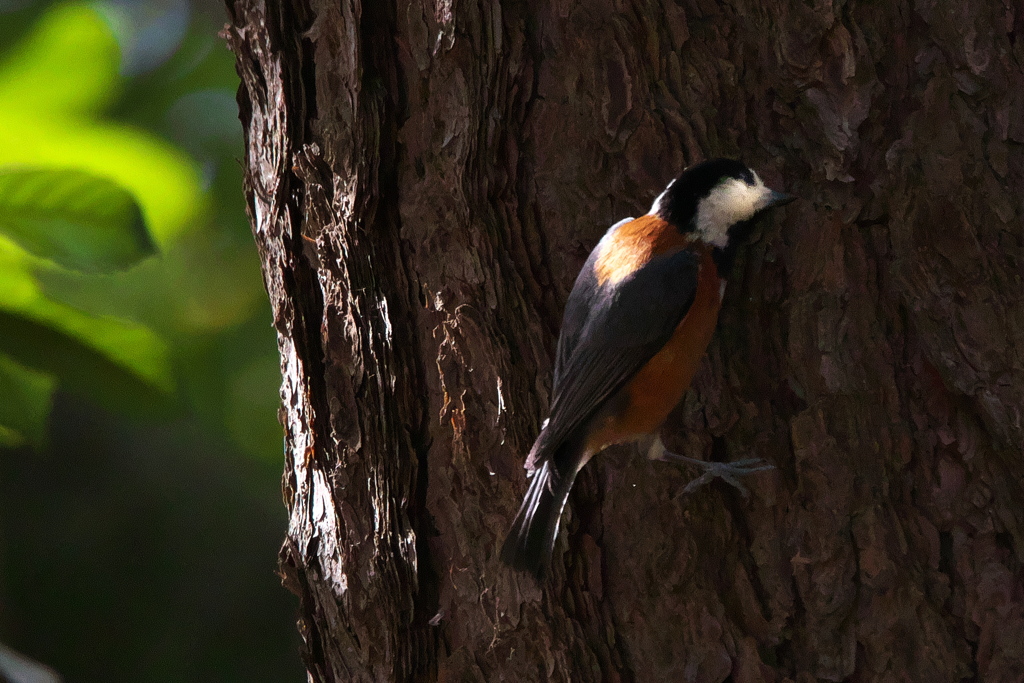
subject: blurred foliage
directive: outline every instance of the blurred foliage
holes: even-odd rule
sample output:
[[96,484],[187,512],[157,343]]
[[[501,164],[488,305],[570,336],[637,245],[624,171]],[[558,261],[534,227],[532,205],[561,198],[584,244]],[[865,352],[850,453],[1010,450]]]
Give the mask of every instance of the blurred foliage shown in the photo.
[[[277,366],[254,249],[244,215],[237,158],[242,149],[234,96],[237,81],[231,57],[213,31],[214,20],[184,2],[108,2],[35,7],[35,21],[24,21],[0,60],[0,232],[10,239],[0,239],[0,352],[4,353],[4,380],[27,405],[18,411],[0,411],[0,439],[10,445],[28,441],[40,444],[53,388],[57,385],[116,410],[147,414],[189,410],[228,435],[246,451],[273,459],[280,454],[280,432],[275,416]],[[160,255],[147,259],[158,244]]]
[[274,334],[241,192],[242,135],[235,100],[234,59],[215,32],[225,23],[220,4],[195,0],[107,0],[65,3],[0,0],[0,510],[0,640],[55,667],[70,680],[300,680],[292,601],[273,576],[274,554],[285,525],[279,490],[282,433],[276,418],[280,377]]
[[139,207],[131,193],[111,181],[77,170],[7,168],[0,170],[0,228],[28,251],[72,270],[101,272],[126,268],[154,253],[156,249],[147,229]]

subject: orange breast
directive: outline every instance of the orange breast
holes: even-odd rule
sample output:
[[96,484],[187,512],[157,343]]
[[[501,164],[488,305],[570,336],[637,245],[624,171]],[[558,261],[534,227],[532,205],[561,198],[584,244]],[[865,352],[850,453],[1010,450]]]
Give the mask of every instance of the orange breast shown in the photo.
[[709,250],[703,254],[699,270],[697,291],[691,307],[666,345],[642,367],[635,377],[624,387],[620,396],[612,399],[610,405],[623,406],[618,412],[603,418],[588,440],[588,451],[593,454],[614,443],[620,443],[657,430],[682,398],[690,383],[713,335],[721,303],[720,288],[722,283]]

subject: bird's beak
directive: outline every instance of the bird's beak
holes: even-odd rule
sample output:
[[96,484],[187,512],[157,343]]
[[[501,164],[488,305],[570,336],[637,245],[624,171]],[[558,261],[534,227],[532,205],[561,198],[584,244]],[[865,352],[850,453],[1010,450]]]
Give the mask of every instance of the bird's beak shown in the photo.
[[775,191],[770,191],[767,202],[764,208],[772,208],[782,206],[795,200],[798,197]]

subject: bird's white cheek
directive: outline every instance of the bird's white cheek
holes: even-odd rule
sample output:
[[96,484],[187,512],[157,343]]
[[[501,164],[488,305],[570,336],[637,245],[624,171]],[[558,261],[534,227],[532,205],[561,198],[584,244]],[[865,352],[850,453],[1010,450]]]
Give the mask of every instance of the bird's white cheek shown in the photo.
[[700,203],[696,220],[696,229],[705,241],[721,248],[728,245],[728,229],[737,223],[752,218],[759,208],[759,203],[767,201],[771,193],[759,180],[753,185],[749,185],[741,180],[732,178],[720,183]]

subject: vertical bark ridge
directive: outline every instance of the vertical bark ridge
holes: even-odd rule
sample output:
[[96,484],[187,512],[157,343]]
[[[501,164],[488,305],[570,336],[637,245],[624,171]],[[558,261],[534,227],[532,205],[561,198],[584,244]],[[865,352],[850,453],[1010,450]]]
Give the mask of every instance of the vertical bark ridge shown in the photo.
[[[394,165],[398,92],[392,46],[394,17],[388,5],[364,7],[355,2],[337,6],[294,3],[242,4],[232,7],[234,28],[227,31],[229,43],[238,56],[250,155],[247,176],[251,213],[278,328],[285,381],[283,389],[287,468],[285,492],[291,515],[281,566],[285,583],[301,596],[307,665],[317,680],[403,680],[430,675],[437,640],[427,622],[437,610],[430,597],[436,589],[418,590],[427,547],[417,537],[431,525],[424,504],[426,477],[418,475],[418,454],[424,453],[424,412],[415,397],[423,378],[407,299],[412,288],[403,277]],[[402,401],[393,400],[401,383]]]

